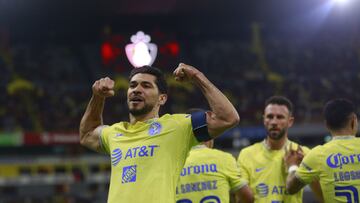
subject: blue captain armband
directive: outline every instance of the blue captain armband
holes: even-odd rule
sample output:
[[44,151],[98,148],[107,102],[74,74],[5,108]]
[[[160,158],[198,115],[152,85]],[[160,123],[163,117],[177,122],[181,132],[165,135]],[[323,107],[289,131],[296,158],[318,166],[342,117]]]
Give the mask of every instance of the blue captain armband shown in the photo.
[[197,141],[201,142],[208,141],[212,139],[213,139],[209,134],[206,120],[206,116],[205,112],[199,111],[197,112],[191,113],[191,120],[193,131],[194,134],[197,140]]

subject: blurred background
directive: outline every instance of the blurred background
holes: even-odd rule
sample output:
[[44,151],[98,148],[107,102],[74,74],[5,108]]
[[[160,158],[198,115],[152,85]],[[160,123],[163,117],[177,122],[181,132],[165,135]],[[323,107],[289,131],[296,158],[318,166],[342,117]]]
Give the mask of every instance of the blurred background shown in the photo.
[[[198,68],[225,93],[236,107],[241,117],[241,124],[215,141],[215,146],[236,156],[242,148],[265,138],[265,132],[261,121],[265,100],[274,94],[288,96],[295,104],[295,126],[291,128],[290,139],[310,147],[325,143],[330,138],[322,122],[322,106],[327,100],[337,97],[347,97],[359,105],[360,66],[360,2],[356,0],[304,0],[300,1],[278,0],[265,1],[259,0],[238,1],[234,0],[107,0],[48,1],[44,0],[0,0],[0,203],[28,202],[106,202],[110,165],[107,156],[94,153],[79,145],[78,130],[80,119],[91,96],[91,85],[100,77],[109,76],[116,81],[116,97],[107,100],[103,120],[107,124],[128,119],[126,104],[127,77],[132,68],[125,52],[125,46],[131,42],[129,38],[140,30],[151,36],[151,42],[157,44],[158,52],[154,65],[165,71],[170,87],[170,98],[162,112],[180,113],[191,107],[209,108],[204,99],[194,85],[175,83],[171,74],[180,61]],[[311,194],[305,193],[306,202],[313,202]]]

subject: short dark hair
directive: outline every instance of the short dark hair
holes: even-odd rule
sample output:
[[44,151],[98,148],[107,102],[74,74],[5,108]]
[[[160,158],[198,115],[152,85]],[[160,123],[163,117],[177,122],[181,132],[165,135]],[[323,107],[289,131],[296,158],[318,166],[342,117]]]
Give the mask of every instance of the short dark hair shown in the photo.
[[355,107],[352,101],[342,98],[337,98],[339,99],[334,99],[327,102],[324,107],[323,112],[323,113],[327,127],[331,130],[339,130],[345,127],[346,127],[347,124],[350,118],[350,114],[355,113]]
[[131,72],[129,76],[129,81],[131,80],[133,76],[139,73],[151,74],[152,75],[156,77],[156,78],[155,82],[158,88],[160,93],[165,94],[167,94],[168,90],[167,83],[164,76],[163,72],[159,69],[158,68],[146,65],[138,68],[134,68]]
[[288,110],[290,115],[294,114],[293,113],[293,105],[291,101],[287,98],[283,96],[273,96],[269,98],[265,101],[265,109],[268,105],[273,104],[282,105],[286,106]]

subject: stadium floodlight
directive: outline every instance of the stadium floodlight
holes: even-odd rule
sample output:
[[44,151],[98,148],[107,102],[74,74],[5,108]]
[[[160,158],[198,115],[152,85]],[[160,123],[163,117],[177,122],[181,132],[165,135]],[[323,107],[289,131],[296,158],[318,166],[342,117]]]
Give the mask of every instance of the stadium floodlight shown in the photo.
[[135,68],[140,67],[146,65],[152,65],[156,58],[157,54],[157,48],[156,44],[152,43],[150,43],[151,39],[149,35],[147,35],[142,31],[138,31],[136,34],[131,36],[131,44],[126,45],[125,50],[127,57],[130,62]]

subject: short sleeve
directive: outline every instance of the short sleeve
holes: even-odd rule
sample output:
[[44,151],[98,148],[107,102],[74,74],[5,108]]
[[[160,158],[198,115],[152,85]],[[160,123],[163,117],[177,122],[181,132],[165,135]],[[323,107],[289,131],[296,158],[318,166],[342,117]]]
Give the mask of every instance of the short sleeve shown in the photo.
[[249,170],[246,166],[248,165],[246,165],[246,161],[245,159],[247,158],[244,151],[241,151],[238,158],[237,163],[238,167],[239,167],[242,178],[248,182],[250,182],[250,177]]
[[247,181],[246,180],[242,178],[241,174],[240,169],[237,164],[235,158],[231,155],[229,153],[227,157],[226,155],[226,162],[225,171],[230,187],[231,192],[234,192],[246,185],[247,185]]
[[319,160],[320,154],[318,153],[322,151],[319,149],[321,148],[317,147],[307,153],[304,158],[300,165],[295,174],[297,178],[298,178],[305,183],[308,184],[319,178],[319,169],[320,165]]
[[196,138],[194,132],[194,130],[192,122],[192,116],[189,114],[174,114],[172,120],[173,118],[172,122],[176,123],[176,125],[179,131],[178,132],[179,134],[178,139],[182,139],[186,138],[187,141],[190,148],[193,146],[197,145],[199,142]]

